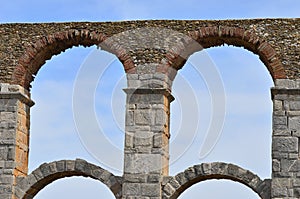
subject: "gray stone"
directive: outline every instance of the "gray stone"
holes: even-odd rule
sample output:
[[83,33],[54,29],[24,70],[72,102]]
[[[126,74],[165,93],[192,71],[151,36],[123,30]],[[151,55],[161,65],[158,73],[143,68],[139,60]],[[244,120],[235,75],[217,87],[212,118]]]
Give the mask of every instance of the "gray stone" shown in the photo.
[[141,184],[141,195],[151,197],[158,197],[160,196],[161,188],[160,184],[154,183],[156,184],[148,183],[143,183],[145,184]]
[[288,126],[290,130],[300,130],[300,116],[296,117],[289,117],[289,124]]
[[137,196],[141,195],[141,184],[137,183],[124,183],[123,186],[123,194],[128,195]]
[[274,111],[281,111],[283,108],[283,104],[281,100],[274,100],[273,103],[274,107]]
[[134,146],[152,146],[153,134],[152,132],[143,131],[139,131],[134,134]]
[[148,110],[136,110],[134,116],[135,120],[135,124],[140,125],[147,125],[152,124],[152,120],[153,121],[151,112]]
[[274,116],[273,119],[273,124],[276,125],[287,125],[287,117],[285,116]]
[[273,138],[272,149],[273,151],[284,152],[298,152],[298,138],[294,137],[275,137]]
[[133,148],[134,146],[134,133],[128,132],[126,132],[125,139],[125,147],[128,148]]

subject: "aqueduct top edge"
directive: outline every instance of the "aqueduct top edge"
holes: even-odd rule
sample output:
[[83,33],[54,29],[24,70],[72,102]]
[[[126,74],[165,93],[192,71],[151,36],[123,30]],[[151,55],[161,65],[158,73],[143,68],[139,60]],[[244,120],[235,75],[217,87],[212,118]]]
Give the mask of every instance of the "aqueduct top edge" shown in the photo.
[[[135,21],[107,22],[74,22],[52,23],[24,23],[0,24],[0,81],[4,83],[12,83],[14,72],[20,61],[20,57],[25,54],[26,50],[36,42],[49,35],[54,35],[57,33],[72,30],[95,32],[100,33],[107,37],[126,31],[138,28],[156,27],[174,30],[185,34],[199,30],[204,27],[225,27],[238,28],[247,31],[261,40],[265,41],[276,51],[276,59],[280,60],[280,67],[283,66],[283,75],[274,78],[300,79],[300,18],[296,19],[258,19],[236,20],[157,20]],[[237,44],[246,48],[243,44]],[[86,44],[87,47],[92,44]],[[78,45],[82,45],[79,41]],[[224,41],[223,44],[228,42]]]

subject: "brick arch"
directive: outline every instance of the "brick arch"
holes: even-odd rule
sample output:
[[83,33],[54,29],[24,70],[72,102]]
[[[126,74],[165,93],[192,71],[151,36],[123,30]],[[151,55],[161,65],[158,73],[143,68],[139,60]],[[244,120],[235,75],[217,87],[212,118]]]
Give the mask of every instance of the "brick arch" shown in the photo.
[[35,170],[32,173],[25,177],[17,177],[16,194],[17,198],[22,199],[31,199],[40,191],[46,186],[56,180],[66,177],[78,176],[89,177],[99,181],[106,185],[110,189],[117,199],[121,198],[122,194],[122,178],[114,175],[108,171],[98,166],[92,164],[80,159],[74,160],[65,160],[57,161],[49,163],[45,163]]
[[163,199],[175,199],[182,193],[190,187],[195,184],[206,180],[219,179],[225,179],[235,181],[243,184],[251,189],[256,193],[263,199],[270,199],[270,194],[271,192],[270,187],[271,180],[267,179],[263,181],[256,175],[251,172],[233,164],[224,163],[220,162],[216,162],[212,163],[204,163],[190,167],[184,171],[172,177],[167,177],[166,181],[163,186]]
[[45,62],[50,59],[54,55],[56,55],[72,47],[81,45],[85,47],[93,46],[94,45],[98,45],[105,50],[114,54],[117,56],[124,66],[125,70],[133,69],[133,62],[131,58],[123,48],[119,45],[108,38],[105,34],[94,31],[84,30],[77,30],[71,29],[71,30],[59,32],[46,36],[40,38],[32,44],[28,45],[23,55],[18,59],[18,64],[14,70],[12,77],[11,83],[20,85],[27,89],[29,89],[34,77]]
[[[170,66],[177,70],[181,69],[186,61],[190,55],[194,53],[203,49],[217,46],[221,46],[225,44],[231,45],[239,47],[243,47],[248,50],[259,56],[260,60],[264,63],[271,75],[273,79],[286,79],[287,77],[285,70],[280,58],[279,54],[273,47],[273,46],[266,41],[261,37],[257,35],[251,30],[245,30],[241,28],[234,27],[218,26],[213,26],[209,27],[203,27],[196,31],[191,31],[187,33],[189,37],[183,38],[181,42],[177,44],[170,50],[167,53],[157,69],[157,72],[167,72]],[[196,42],[201,45],[195,45]]]

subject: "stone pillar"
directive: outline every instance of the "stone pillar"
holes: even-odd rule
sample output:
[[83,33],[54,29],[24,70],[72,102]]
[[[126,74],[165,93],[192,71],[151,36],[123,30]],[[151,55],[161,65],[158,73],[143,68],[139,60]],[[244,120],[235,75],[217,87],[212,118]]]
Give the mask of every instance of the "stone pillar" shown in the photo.
[[272,198],[300,198],[300,160],[299,156],[300,150],[299,151],[300,125],[300,80],[288,80],[282,79],[280,80],[276,80],[275,84],[276,84],[275,88],[272,88],[273,108],[273,124],[272,147]]
[[23,176],[27,175],[28,167],[28,157],[29,135],[29,110],[33,103],[29,97],[29,93],[21,87],[17,85],[0,84],[0,199],[10,199],[14,198],[14,189],[15,181],[17,176]]
[[135,198],[144,199],[156,199],[161,198],[161,187],[162,177],[168,175],[169,157],[169,142],[170,104],[173,100],[168,84],[165,80],[169,78],[162,74],[141,75],[133,74],[127,74],[128,84],[128,88],[123,90],[127,93],[126,110],[126,116],[124,160],[123,193],[123,199],[131,199]]

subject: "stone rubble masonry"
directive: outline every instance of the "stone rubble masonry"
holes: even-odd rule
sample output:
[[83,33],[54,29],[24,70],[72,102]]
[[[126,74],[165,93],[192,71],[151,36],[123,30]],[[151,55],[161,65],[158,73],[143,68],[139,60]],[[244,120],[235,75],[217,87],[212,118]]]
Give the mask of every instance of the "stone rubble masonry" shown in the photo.
[[[167,73],[170,68],[181,69],[189,55],[200,50],[199,46],[195,48],[195,40],[203,49],[227,44],[244,48],[258,55],[261,60],[266,66],[274,79],[300,79],[299,51],[300,47],[300,19],[249,19],[245,20],[160,20],[138,21],[108,22],[77,22],[55,23],[36,23],[32,24],[26,23],[0,24],[0,82],[20,85],[29,90],[31,82],[44,63],[54,55],[58,54],[74,46],[97,46],[116,55],[123,65],[126,73],[138,73],[142,70],[148,74],[153,73],[153,71]],[[169,34],[170,31],[176,31],[181,34]],[[156,34],[161,29],[162,34]],[[154,67],[147,66],[154,63]]]
[[300,160],[299,158],[300,152],[299,148],[300,144],[299,140],[300,136],[300,80],[277,79],[275,82],[276,87],[272,88],[273,108],[273,121],[272,156],[272,198],[300,198]]

